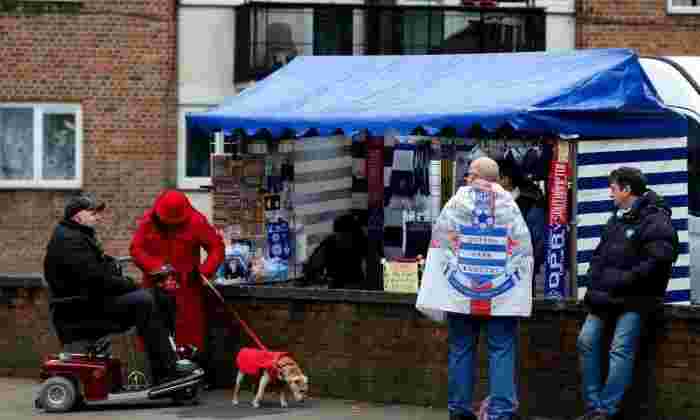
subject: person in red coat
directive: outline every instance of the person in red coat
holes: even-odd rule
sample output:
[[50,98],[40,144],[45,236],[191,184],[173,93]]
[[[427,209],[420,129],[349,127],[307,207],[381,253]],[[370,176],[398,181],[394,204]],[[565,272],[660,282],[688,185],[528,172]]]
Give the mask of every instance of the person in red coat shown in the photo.
[[[224,243],[221,237],[209,223],[204,215],[192,207],[188,198],[181,192],[174,190],[166,190],[157,197],[152,208],[143,214],[131,243],[130,252],[134,262],[144,273],[143,287],[153,287],[151,274],[161,271],[166,264],[172,266],[176,272],[178,287],[171,291],[175,304],[175,317],[174,322],[175,340],[178,345],[193,345],[202,351],[205,347],[205,339],[207,335],[204,299],[205,289],[200,273],[210,279],[224,260]],[[202,263],[200,252],[202,247],[207,253],[207,259]]]

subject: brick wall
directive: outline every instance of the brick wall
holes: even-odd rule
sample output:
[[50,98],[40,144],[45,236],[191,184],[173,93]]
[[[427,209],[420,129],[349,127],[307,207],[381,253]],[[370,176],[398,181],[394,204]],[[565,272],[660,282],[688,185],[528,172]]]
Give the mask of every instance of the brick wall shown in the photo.
[[631,48],[645,55],[700,55],[700,15],[669,15],[666,11],[666,0],[579,0],[576,3],[576,48]]
[[[445,327],[422,318],[413,308],[415,298],[384,294],[380,292],[315,293],[302,289],[290,292],[276,288],[261,288],[254,290],[229,290],[227,298],[249,322],[270,349],[291,351],[309,377],[312,395],[324,397],[445,407],[447,396],[447,332]],[[536,301],[534,317],[521,322],[519,345],[519,380],[521,412],[528,415],[572,418],[581,414],[580,380],[576,348],[576,339],[584,318],[581,308],[573,303],[559,307],[543,301]],[[628,396],[626,419],[670,419],[679,420],[700,418],[700,402],[696,399],[700,388],[700,309],[696,307],[667,307],[664,320],[651,329],[655,334],[643,347],[634,387]],[[40,289],[21,289],[8,304],[0,304],[0,375],[36,376],[42,355],[58,350],[58,343],[48,329],[48,315],[45,292]],[[225,343],[214,350],[219,385],[231,385],[234,377],[233,360],[239,342],[249,347],[254,344],[236,328],[232,327],[221,306],[212,302],[209,306],[218,310],[209,332]],[[142,355],[130,352],[130,337],[118,337],[115,341],[115,353],[124,360],[142,364]],[[476,396],[479,401],[485,394],[487,378],[485,342],[482,336]]]
[[[50,12],[45,14],[0,12],[0,102],[65,102],[81,104],[83,115],[83,138],[84,190],[94,192],[99,199],[108,201],[109,208],[104,225],[97,234],[104,240],[107,252],[125,256],[136,219],[151,203],[158,191],[175,182],[177,129],[176,28],[176,0],[129,0],[125,1],[93,0],[84,3],[77,13]],[[53,226],[62,214],[67,191],[0,190],[0,273],[40,272],[44,250]]]

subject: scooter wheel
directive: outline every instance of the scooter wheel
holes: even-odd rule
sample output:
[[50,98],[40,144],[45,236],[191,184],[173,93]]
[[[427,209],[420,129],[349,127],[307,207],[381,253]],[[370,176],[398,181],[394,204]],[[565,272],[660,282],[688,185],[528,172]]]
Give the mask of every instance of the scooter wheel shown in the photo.
[[39,398],[39,402],[42,408],[48,412],[65,412],[71,410],[74,406],[78,398],[76,388],[73,382],[66,378],[62,377],[52,377],[45,381],[41,388]]

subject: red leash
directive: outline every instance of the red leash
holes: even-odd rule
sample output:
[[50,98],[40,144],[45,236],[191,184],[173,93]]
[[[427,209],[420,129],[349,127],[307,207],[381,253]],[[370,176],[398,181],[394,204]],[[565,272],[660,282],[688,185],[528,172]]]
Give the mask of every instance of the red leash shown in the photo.
[[257,344],[260,349],[264,351],[268,351],[268,349],[264,346],[259,338],[255,333],[239,315],[237,311],[230,305],[226,303],[223,297],[220,293],[210,281],[203,275],[201,275],[202,280],[217,297],[227,310],[234,315],[237,320],[241,325],[252,340]]

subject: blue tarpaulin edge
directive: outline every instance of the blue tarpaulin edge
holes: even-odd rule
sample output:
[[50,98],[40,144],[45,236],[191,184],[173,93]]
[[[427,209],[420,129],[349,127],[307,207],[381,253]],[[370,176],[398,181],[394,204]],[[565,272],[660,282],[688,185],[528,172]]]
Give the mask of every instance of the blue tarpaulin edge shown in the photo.
[[231,132],[240,129],[251,135],[265,129],[275,138],[291,131],[300,136],[312,130],[321,136],[334,134],[341,131],[347,135],[366,130],[373,135],[383,135],[388,129],[406,136],[421,127],[430,135],[450,126],[463,136],[475,124],[487,131],[494,131],[507,124],[524,134],[577,136],[581,138],[656,138],[685,136],[688,130],[685,117],[664,106],[633,51],[625,49],[602,49],[555,52],[406,56],[301,56],[240,94],[226,99],[222,105],[208,112],[187,114],[187,129],[197,137],[208,136],[217,131]]

